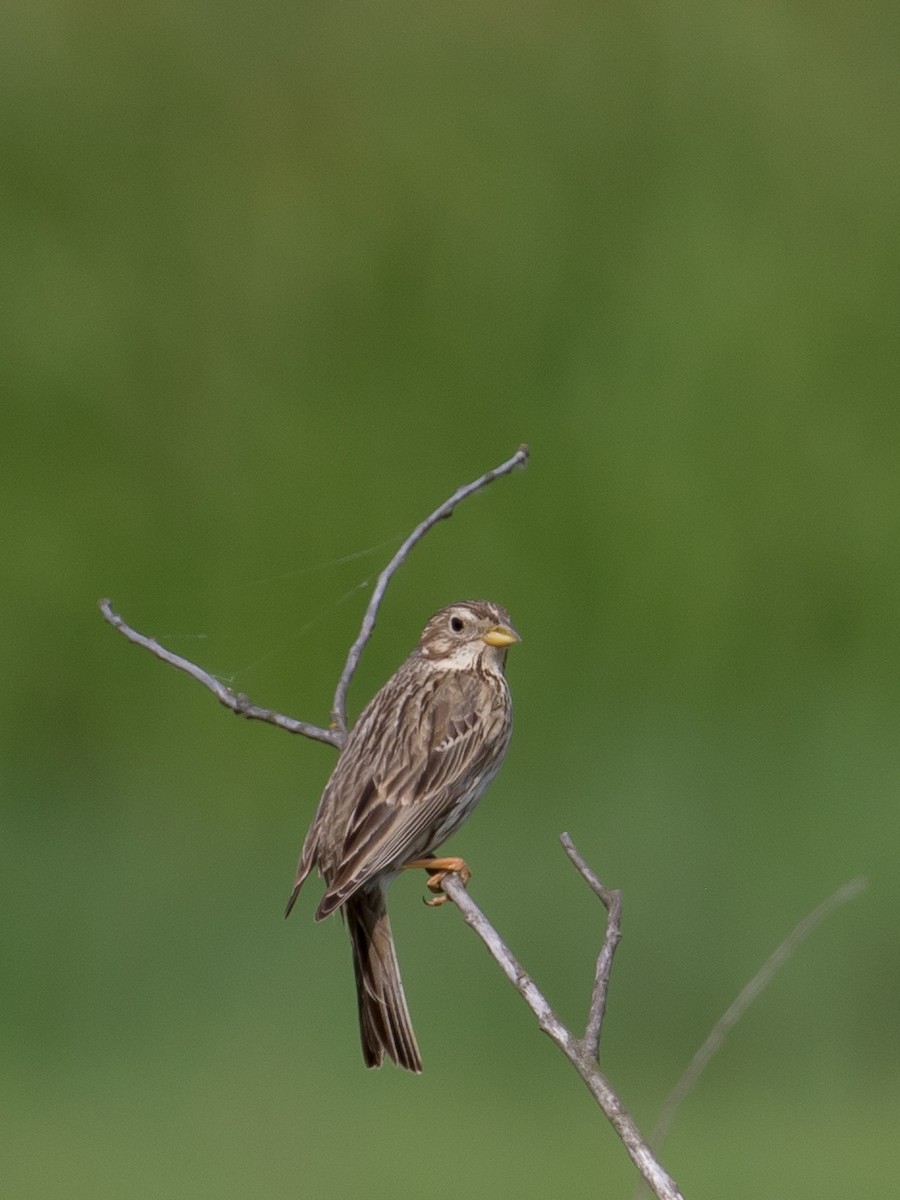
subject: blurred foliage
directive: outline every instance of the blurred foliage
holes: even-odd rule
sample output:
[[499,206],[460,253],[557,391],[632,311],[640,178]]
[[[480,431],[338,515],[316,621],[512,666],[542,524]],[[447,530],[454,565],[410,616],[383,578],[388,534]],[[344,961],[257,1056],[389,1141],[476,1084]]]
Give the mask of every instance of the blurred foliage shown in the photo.
[[321,722],[371,582],[403,534],[447,494],[529,441],[534,459],[437,527],[396,578],[350,699],[355,710],[407,653],[428,613],[450,599],[485,594],[508,605],[526,640],[510,659],[518,725],[512,753],[488,800],[453,845],[472,862],[475,894],[568,1019],[584,1018],[600,915],[554,841],[565,827],[604,879],[625,889],[625,933],[614,977],[603,1061],[643,1127],[723,1008],[793,924],[844,880],[865,872],[871,888],[814,935],[745,1018],[678,1117],[664,1160],[690,1197],[878,1195],[900,1170],[895,1131],[900,1073],[898,815],[900,424],[898,417],[898,10],[885,4],[385,4],[100,4],[14,0],[0,12],[3,417],[0,528],[3,536],[0,868],[6,891],[1,1004],[4,1194],[20,1198],[418,1196],[451,1185],[475,1196],[630,1195],[634,1172],[600,1116],[454,914],[421,907],[421,880],[398,880],[391,909],[427,1072],[420,1080],[360,1065],[349,956],[339,924],[313,925],[311,894],[288,925],[279,921],[297,851],[331,761],[328,749],[233,719],[197,686],[116,638],[94,609],[107,593],[127,619],[268,705]]

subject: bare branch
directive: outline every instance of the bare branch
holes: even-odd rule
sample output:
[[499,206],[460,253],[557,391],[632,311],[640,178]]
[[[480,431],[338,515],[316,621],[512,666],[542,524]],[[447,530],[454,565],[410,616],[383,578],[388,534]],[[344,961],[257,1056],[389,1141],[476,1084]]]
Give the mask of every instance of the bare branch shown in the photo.
[[[643,1178],[659,1200],[682,1200],[678,1187],[658,1162],[641,1133],[596,1062],[596,1055],[587,1054],[585,1044],[567,1029],[538,988],[469,894],[458,875],[450,873],[444,877],[441,887],[460,911],[465,921],[479,936],[496,962],[535,1015],[541,1030],[547,1034],[571,1063],[614,1128]],[[568,838],[567,852],[583,861]]]
[[223,705],[241,717],[264,721],[291,732],[341,748],[343,737],[338,731],[319,727],[252,704],[245,695],[235,693],[206,671],[190,661],[166,649],[158,642],[132,629],[112,608],[109,599],[99,601],[100,610],[105,619],[131,642],[148,650],[164,662],[186,673],[209,689]]
[[610,974],[614,955],[621,936],[622,895],[619,890],[607,888],[585,862],[567,833],[563,833],[560,839],[566,853],[593,892],[601,901],[607,912],[607,918],[603,943],[597,960],[589,1014],[583,1041],[584,1053],[593,1060],[598,1060],[603,1020],[605,1014]]
[[453,495],[412,531],[380,575],[366,611],[359,635],[350,650],[334,696],[332,725],[326,729],[253,704],[245,695],[234,692],[197,664],[168,650],[155,640],[135,631],[112,608],[109,599],[99,601],[99,608],[105,619],[131,642],[148,650],[164,662],[186,673],[209,689],[223,705],[239,716],[263,721],[293,733],[326,743],[340,749],[346,739],[346,693],[365,646],[374,629],[377,613],[390,579],[417,543],[439,520],[449,517],[461,501],[528,460],[528,447],[522,445],[511,458],[473,482],[458,489]]
[[522,445],[511,458],[471,483],[461,487],[417,526],[408,536],[379,576],[363,618],[359,633],[349,652],[333,698],[331,717],[331,726],[345,736],[347,728],[346,717],[346,695],[364,649],[375,628],[378,611],[391,578],[405,561],[410,551],[435,524],[451,515],[460,502],[479,491],[495,480],[527,462],[529,451],[527,446]]
[[665,1100],[651,1138],[652,1145],[659,1150],[667,1136],[678,1108],[693,1088],[701,1074],[746,1010],[769,985],[778,971],[806,938],[838,908],[859,894],[868,884],[867,878],[859,877],[842,886],[798,923],[741,991],[717,1022],[704,1042],[694,1055],[684,1073]]

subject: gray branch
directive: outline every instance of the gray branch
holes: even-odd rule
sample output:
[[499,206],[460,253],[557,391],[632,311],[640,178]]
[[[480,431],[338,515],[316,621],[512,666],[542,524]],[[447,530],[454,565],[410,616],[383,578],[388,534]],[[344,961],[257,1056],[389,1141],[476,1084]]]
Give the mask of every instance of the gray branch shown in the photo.
[[668,1135],[677,1110],[695,1085],[699,1077],[746,1010],[769,985],[778,971],[808,936],[838,908],[860,893],[867,885],[866,877],[859,877],[843,885],[799,922],[749,981],[717,1022],[662,1105],[651,1139],[654,1147],[658,1152]]
[[564,834],[561,839],[567,854],[592,889],[609,908],[610,917],[598,962],[588,1024],[583,1038],[577,1037],[564,1025],[547,1000],[469,894],[458,875],[448,874],[442,881],[442,889],[459,909],[466,923],[477,933],[500,968],[534,1013],[540,1029],[548,1035],[574,1067],[618,1135],[639,1172],[659,1200],[683,1200],[677,1185],[658,1162],[649,1145],[598,1065],[597,1050],[612,958],[619,936],[620,894],[606,889],[584,862],[568,835]]
[[610,973],[615,952],[621,936],[620,926],[621,920],[622,900],[621,891],[607,888],[585,862],[567,833],[563,833],[560,839],[566,853],[593,892],[601,901],[607,911],[603,944],[597,960],[594,983],[586,1028],[582,1045],[585,1054],[591,1059],[598,1060],[603,1019],[605,1015]]
[[326,729],[253,704],[247,696],[233,691],[200,666],[162,646],[159,642],[133,629],[112,608],[110,599],[101,599],[99,608],[104,618],[129,641],[149,651],[162,661],[186,673],[210,690],[223,705],[239,716],[266,722],[292,733],[326,743],[340,750],[346,738],[346,694],[365,647],[375,627],[377,613],[391,578],[406,559],[411,550],[437,522],[450,516],[460,502],[479,491],[498,478],[525,464],[529,455],[528,447],[522,445],[511,458],[457,491],[418,525],[406,539],[380,575],[365,613],[359,635],[350,650],[334,696],[331,726]]
[[347,731],[346,714],[346,696],[363,651],[375,628],[378,611],[391,578],[406,560],[411,550],[436,523],[451,516],[455,508],[465,499],[479,491],[495,480],[528,462],[529,449],[523,444],[511,458],[469,484],[463,486],[420,523],[408,536],[379,576],[363,618],[359,634],[350,649],[333,698],[331,717],[331,726],[345,736]]
[[187,659],[168,650],[157,641],[134,630],[112,608],[109,599],[99,601],[99,608],[104,618],[129,641],[149,651],[162,661],[186,673],[210,690],[222,704],[237,715],[266,722],[293,733],[324,742],[339,748],[343,741],[337,731],[316,726],[252,704],[246,696],[234,692],[205,670]]
[[560,840],[570,860],[608,911],[606,929],[597,963],[587,1025],[583,1037],[576,1037],[564,1024],[473,899],[457,874],[447,874],[440,887],[459,909],[466,923],[477,933],[500,968],[534,1013],[540,1029],[547,1034],[571,1063],[620,1138],[641,1176],[643,1182],[659,1200],[682,1200],[677,1185],[659,1163],[657,1155],[678,1108],[732,1028],[798,947],[829,915],[864,889],[868,882],[862,877],[845,884],[803,919],[771,955],[716,1024],[664,1104],[650,1144],[646,1141],[598,1065],[599,1046],[613,957],[620,937],[621,892],[605,887],[583,859],[568,834],[563,833]]

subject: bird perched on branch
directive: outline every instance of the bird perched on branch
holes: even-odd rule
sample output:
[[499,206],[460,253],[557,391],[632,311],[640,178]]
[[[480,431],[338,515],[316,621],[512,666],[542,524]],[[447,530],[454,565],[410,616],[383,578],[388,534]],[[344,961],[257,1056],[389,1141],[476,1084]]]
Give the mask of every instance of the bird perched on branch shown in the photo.
[[441,903],[440,882],[447,871],[457,871],[467,881],[469,871],[462,859],[433,857],[434,851],[462,825],[500,768],[508,747],[511,732],[512,704],[504,670],[507,647],[520,640],[505,609],[488,601],[467,601],[445,606],[427,622],[417,647],[369,703],[347,737],[302,848],[294,884],[285,915],[289,913],[309,872],[316,866],[327,887],[315,914],[318,921],[338,909],[345,916],[352,944],[363,1055],[367,1067],[379,1066],[385,1054],[401,1067],[420,1073],[422,1066],[400,976],[385,900],[386,888],[402,869],[419,866],[429,871],[429,888],[438,894],[431,903]]

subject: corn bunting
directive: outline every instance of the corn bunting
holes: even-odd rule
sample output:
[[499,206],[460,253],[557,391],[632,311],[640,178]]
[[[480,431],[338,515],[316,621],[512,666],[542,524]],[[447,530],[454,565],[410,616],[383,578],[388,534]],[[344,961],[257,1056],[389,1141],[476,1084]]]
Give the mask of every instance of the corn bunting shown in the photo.
[[431,874],[428,887],[439,892],[442,873],[454,869],[469,877],[463,860],[433,858],[433,852],[464,822],[501,766],[510,740],[512,708],[504,668],[507,647],[520,640],[504,609],[487,601],[466,601],[444,607],[429,620],[415,650],[368,704],[349,734],[324,792],[301,852],[287,916],[309,871],[316,866],[327,887],[315,914],[318,921],[339,908],[345,916],[352,944],[363,1055],[367,1067],[379,1066],[385,1054],[402,1067],[419,1073],[422,1065],[403,990],[386,905],[386,886],[407,866],[425,867]]

